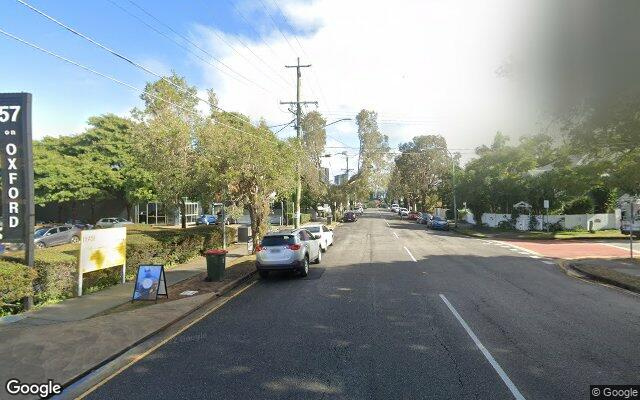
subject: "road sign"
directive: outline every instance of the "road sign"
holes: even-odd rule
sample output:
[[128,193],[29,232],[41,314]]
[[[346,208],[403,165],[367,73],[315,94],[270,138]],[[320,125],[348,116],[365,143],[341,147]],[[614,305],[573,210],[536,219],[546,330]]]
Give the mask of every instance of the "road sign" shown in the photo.
[[543,205],[545,209],[549,209],[549,200],[544,200],[543,203]]

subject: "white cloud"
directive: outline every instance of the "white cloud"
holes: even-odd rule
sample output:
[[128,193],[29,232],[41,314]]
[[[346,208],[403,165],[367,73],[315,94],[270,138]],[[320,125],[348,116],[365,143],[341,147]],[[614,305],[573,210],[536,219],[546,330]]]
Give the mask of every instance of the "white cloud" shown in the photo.
[[[203,43],[227,64],[243,75],[265,87],[266,92],[251,84],[241,83],[207,65],[201,66],[208,84],[217,90],[222,108],[244,112],[255,119],[263,115],[271,124],[288,122],[290,115],[278,102],[295,100],[295,70],[283,68],[285,64],[293,64],[299,55],[304,63],[313,63],[312,69],[303,69],[303,100],[318,100],[329,122],[347,115],[354,116],[362,107],[379,112],[381,130],[388,135],[393,146],[420,134],[441,133],[452,148],[472,148],[490,141],[497,129],[516,136],[533,132],[536,113],[533,106],[515,95],[511,82],[495,75],[496,69],[508,59],[513,50],[523,39],[531,4],[506,0],[493,0],[484,2],[423,0],[397,2],[322,0],[309,1],[280,0],[279,4],[293,25],[306,33],[298,38],[306,53],[300,52],[294,37],[288,35],[296,55],[277,30],[273,29],[262,38],[269,44],[218,32],[201,25],[198,29]],[[358,143],[355,123],[341,122],[330,130],[350,145]],[[239,43],[240,38],[269,65],[264,64]],[[218,36],[226,38],[242,56],[229,48]],[[266,25],[257,28],[264,31]]]

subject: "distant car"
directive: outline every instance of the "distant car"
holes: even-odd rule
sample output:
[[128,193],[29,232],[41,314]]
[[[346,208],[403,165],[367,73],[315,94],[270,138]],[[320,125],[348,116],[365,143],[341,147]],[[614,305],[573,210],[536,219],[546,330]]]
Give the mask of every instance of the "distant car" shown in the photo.
[[357,221],[357,216],[355,212],[353,211],[348,211],[344,213],[343,220],[345,222],[353,222]]
[[218,219],[216,215],[206,214],[201,214],[196,220],[196,225],[209,225],[216,224],[216,223]]
[[420,215],[420,213],[416,211],[412,211],[408,212],[408,219],[411,220],[417,220]]
[[37,248],[42,248],[71,243],[78,243],[80,240],[80,235],[81,229],[77,228],[72,225],[62,225],[58,226],[51,226],[39,228],[34,232],[34,243]]
[[399,205],[394,203],[394,204],[391,205],[390,210],[392,212],[396,213],[398,212],[400,207],[399,206]]
[[268,233],[263,238],[259,246],[256,247],[256,268],[261,278],[266,278],[270,271],[283,270],[289,270],[298,271],[303,277],[308,275],[310,261],[317,263],[321,262],[322,254],[320,246],[320,240],[315,238],[310,232],[305,229],[295,229]]
[[111,218],[102,218],[98,220],[95,226],[98,228],[103,228],[122,227],[124,226],[133,224],[132,222],[120,217],[113,217]]
[[327,251],[328,247],[333,245],[334,236],[332,230],[326,226],[317,224],[319,225],[309,225],[302,227],[311,233],[316,239],[320,239],[320,246],[322,251]]
[[91,229],[95,226],[84,221],[76,219],[71,219],[66,222],[65,225],[71,225],[77,228],[82,229]]
[[416,222],[420,224],[429,224],[432,218],[431,214],[422,212],[424,213],[420,213],[419,217],[417,218]]
[[408,216],[409,212],[410,211],[406,208],[400,208],[398,211],[398,213],[401,217],[406,216]]
[[449,222],[445,219],[441,217],[437,216],[435,217],[433,217],[433,218],[428,225],[431,229],[438,230],[449,230]]

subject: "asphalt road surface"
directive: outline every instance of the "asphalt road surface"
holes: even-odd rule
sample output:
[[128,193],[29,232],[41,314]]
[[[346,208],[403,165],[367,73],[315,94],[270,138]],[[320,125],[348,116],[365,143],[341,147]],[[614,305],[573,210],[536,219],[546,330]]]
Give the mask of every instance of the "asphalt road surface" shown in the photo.
[[200,399],[334,399],[578,399],[589,398],[589,384],[640,384],[640,297],[568,277],[548,261],[508,247],[447,232],[434,232],[385,211],[370,211],[355,223],[343,224],[335,230],[336,242],[306,279],[281,274],[263,280],[90,394],[91,399],[148,399],[169,398]]

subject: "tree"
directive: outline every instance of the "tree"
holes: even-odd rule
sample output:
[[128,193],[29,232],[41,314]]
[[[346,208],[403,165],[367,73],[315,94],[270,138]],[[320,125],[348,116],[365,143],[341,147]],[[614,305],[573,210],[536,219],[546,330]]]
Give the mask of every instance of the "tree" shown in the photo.
[[184,78],[175,74],[147,84],[141,97],[145,102],[145,110],[134,110],[137,121],[134,131],[136,152],[143,166],[149,173],[157,199],[169,207],[180,208],[182,228],[186,228],[186,208],[185,199],[198,197],[202,188],[194,177],[202,175],[195,170],[199,167],[196,137],[199,130],[203,129],[203,120],[196,110],[197,100],[195,87],[189,86]]
[[217,188],[225,191],[233,202],[246,206],[249,210],[254,244],[257,245],[267,231],[270,203],[280,194],[290,194],[294,189],[296,181],[296,164],[301,151],[299,142],[295,139],[280,141],[275,134],[269,130],[263,120],[257,127],[252,125],[247,117],[240,114],[220,113],[214,118],[208,119],[205,129],[198,131],[199,150],[202,157],[202,170],[210,171],[208,180],[205,186],[210,189]]
[[326,133],[325,129],[326,121],[319,112],[314,111],[304,115],[301,121],[303,157],[301,161],[301,171],[303,188],[302,197],[302,208],[309,207],[315,207],[327,193],[327,186],[323,179],[321,163],[326,143]]
[[382,188],[385,180],[385,176],[389,173],[388,168],[389,161],[388,156],[389,148],[387,136],[380,133],[377,122],[377,112],[362,109],[355,118],[358,126],[358,134],[360,145],[359,149],[358,170],[357,174],[352,179],[352,185],[356,196],[362,198],[369,195],[371,191]]

